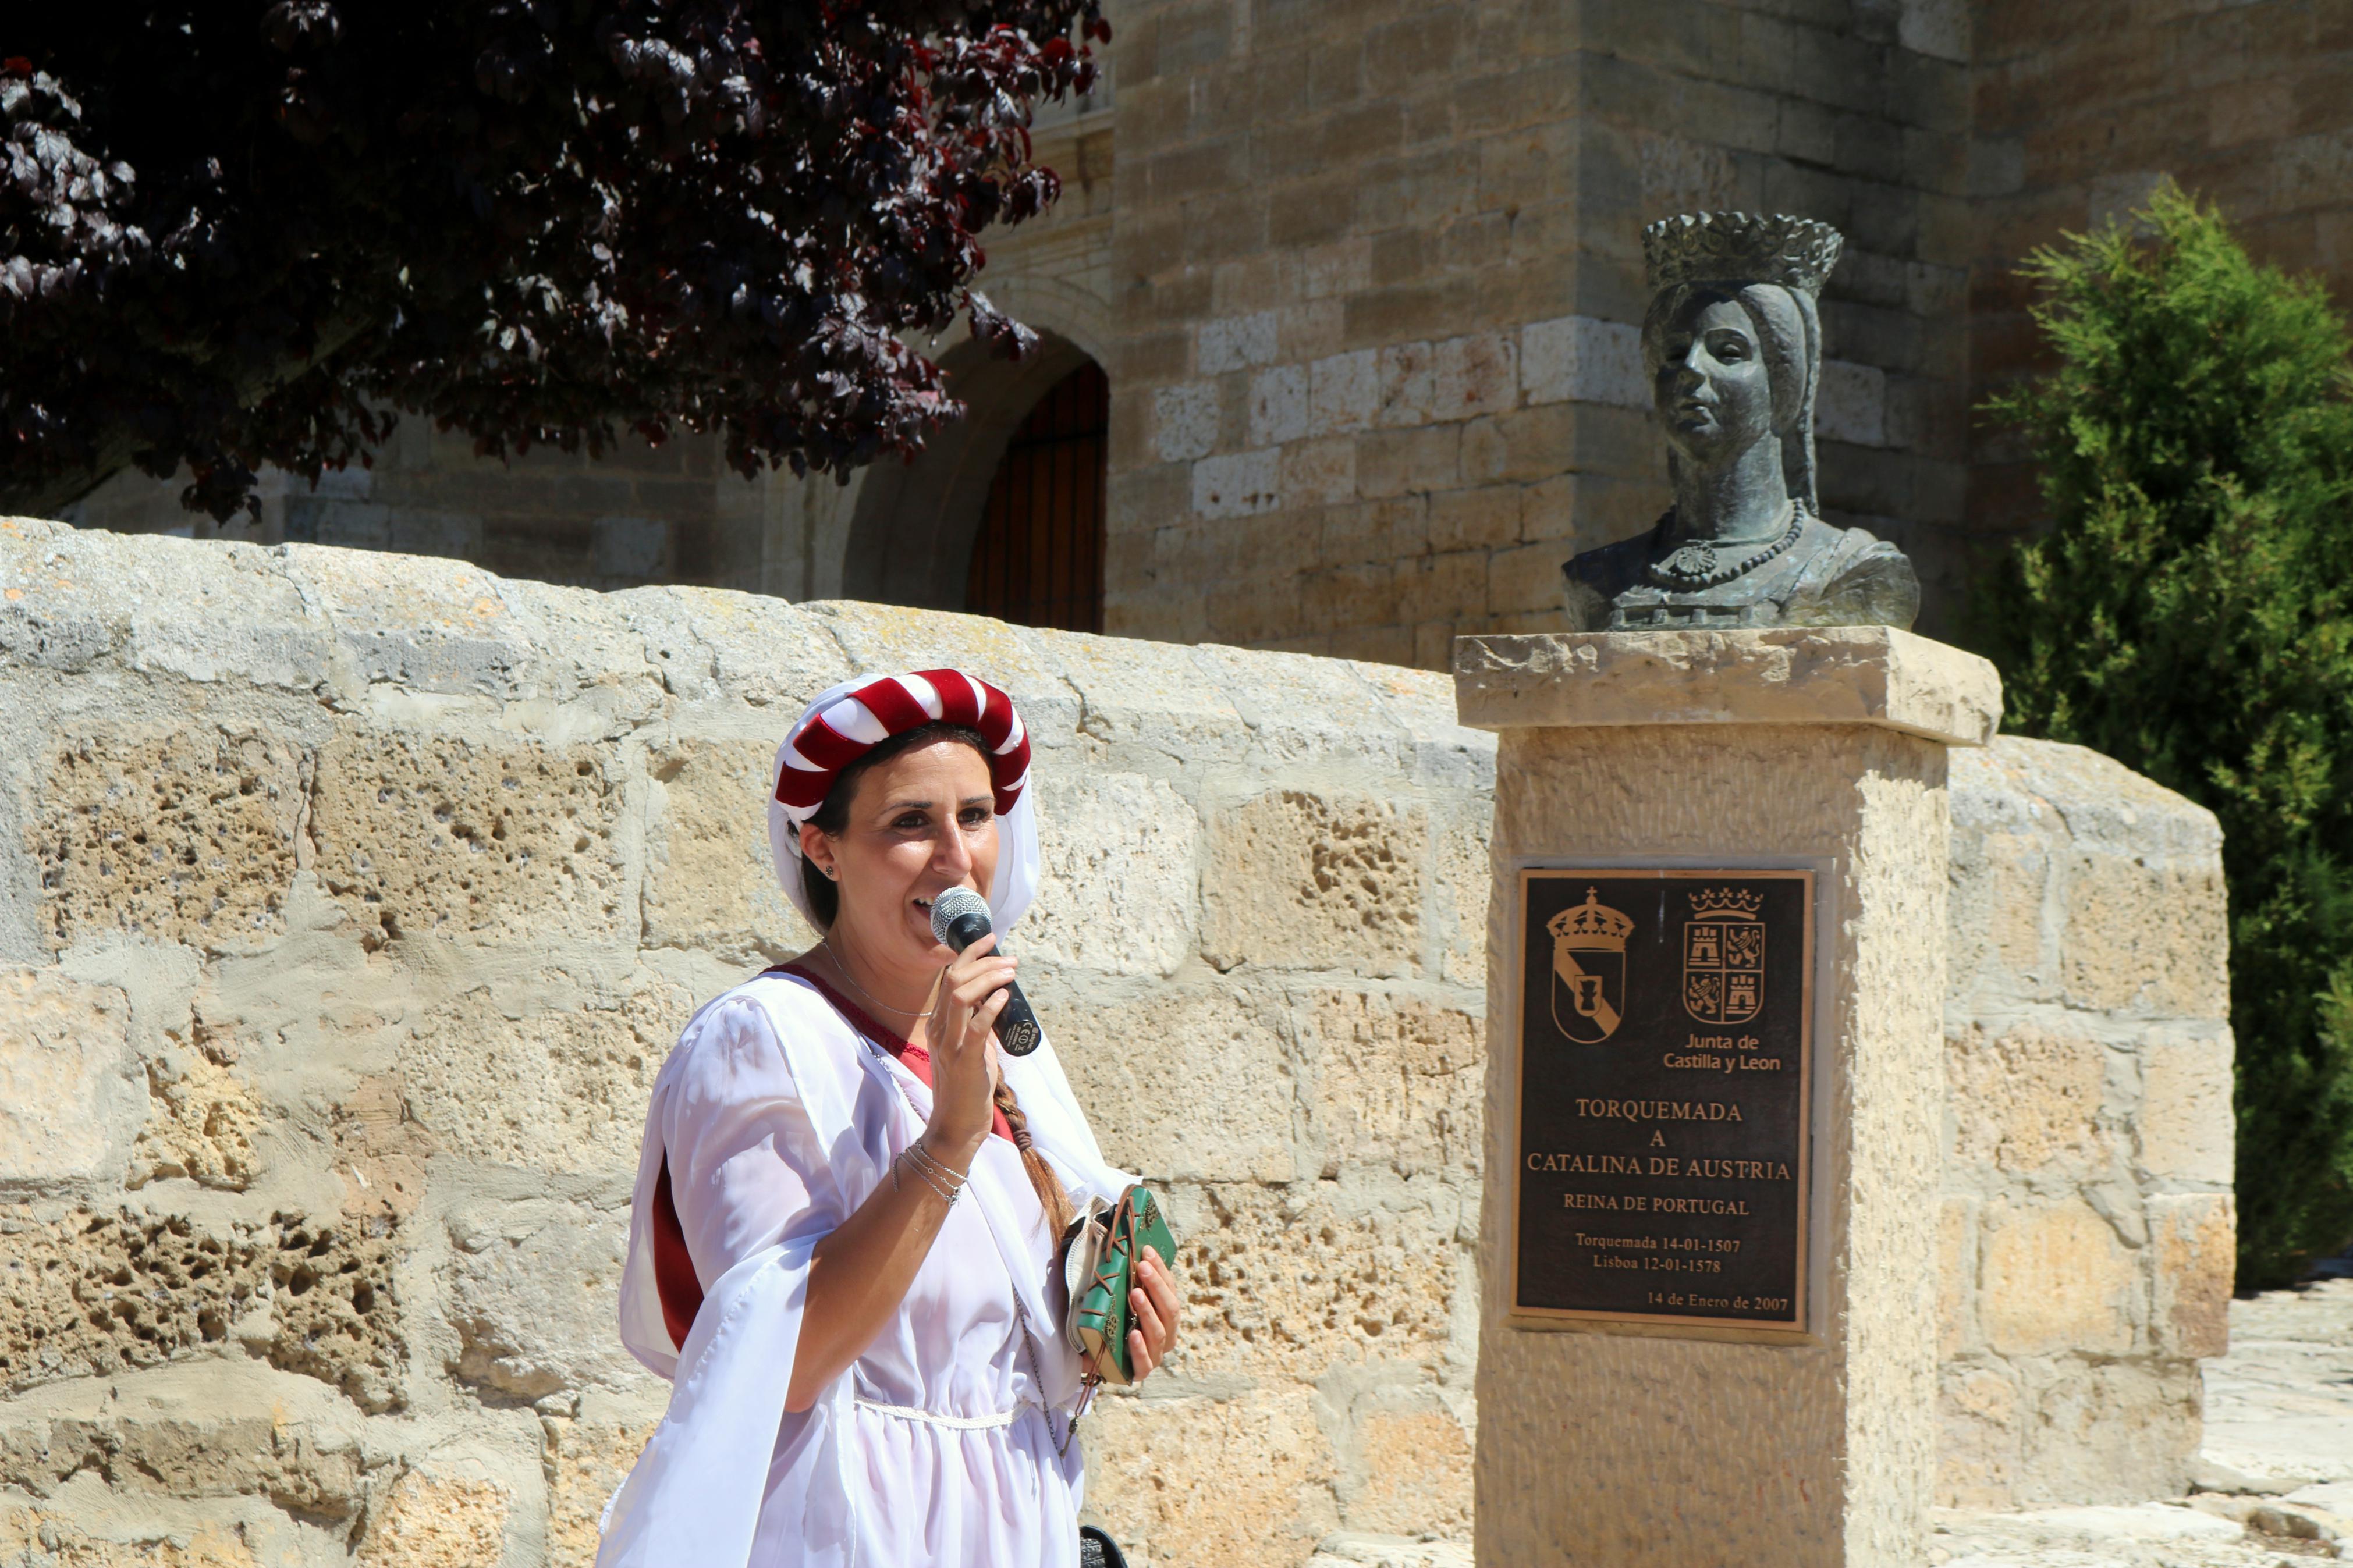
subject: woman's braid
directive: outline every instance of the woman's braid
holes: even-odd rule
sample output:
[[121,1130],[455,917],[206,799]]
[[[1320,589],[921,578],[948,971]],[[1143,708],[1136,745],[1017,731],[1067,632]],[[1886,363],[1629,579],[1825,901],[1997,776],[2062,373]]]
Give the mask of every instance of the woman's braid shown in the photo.
[[1010,1083],[1000,1077],[995,1089],[994,1103],[1007,1121],[1029,1178],[1048,1218],[1053,1235],[1059,1237],[1073,1217],[1070,1199],[1044,1155],[1035,1148],[1027,1117]]

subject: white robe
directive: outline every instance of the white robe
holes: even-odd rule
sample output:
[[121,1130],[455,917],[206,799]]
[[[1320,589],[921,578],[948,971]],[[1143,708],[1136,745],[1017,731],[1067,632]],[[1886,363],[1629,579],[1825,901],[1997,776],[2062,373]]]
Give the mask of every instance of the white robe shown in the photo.
[[[978,1563],[1075,1568],[1082,1469],[1079,1447],[1055,1454],[1079,1390],[1080,1366],[1060,1335],[1060,1300],[1050,1280],[1054,1240],[1013,1145],[992,1134],[902,1304],[869,1349],[802,1414],[785,1412],[812,1249],[865,1201],[924,1124],[931,1091],[908,1068],[874,1047],[805,979],[772,971],[712,1001],[692,1018],[653,1087],[619,1307],[622,1339],[647,1366],[674,1383],[669,1410],[607,1512],[597,1568],[886,1568]],[[1038,1147],[1049,1155],[1075,1203],[1117,1197],[1134,1179],[1106,1165],[1050,1044],[1005,1065]],[[682,1346],[674,1344],[663,1316],[653,1258],[653,1193],[667,1161],[677,1216],[705,1298]],[[1027,1311],[1035,1360],[1022,1349],[1014,1291]]]

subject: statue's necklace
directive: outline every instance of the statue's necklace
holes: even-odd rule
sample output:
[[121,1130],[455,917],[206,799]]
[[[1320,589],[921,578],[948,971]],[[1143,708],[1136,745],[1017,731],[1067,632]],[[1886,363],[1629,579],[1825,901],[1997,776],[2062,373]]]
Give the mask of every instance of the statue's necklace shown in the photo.
[[1685,593],[1718,585],[1746,574],[1789,549],[1802,531],[1804,516],[1791,501],[1789,526],[1775,540],[1726,564],[1717,545],[1707,541],[1686,543],[1646,569],[1646,574],[1653,584]]

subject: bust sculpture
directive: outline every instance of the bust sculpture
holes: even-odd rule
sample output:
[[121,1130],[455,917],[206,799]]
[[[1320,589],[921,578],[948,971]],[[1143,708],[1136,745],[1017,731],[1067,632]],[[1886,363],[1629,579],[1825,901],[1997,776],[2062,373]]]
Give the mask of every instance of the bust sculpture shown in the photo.
[[1646,533],[1579,554],[1563,565],[1571,628],[1588,631],[1676,626],[1883,624],[1908,628],[1920,605],[1917,577],[1903,552],[1863,530],[1841,528],[1819,518],[1812,426],[1821,363],[1817,295],[1841,252],[1841,236],[1824,224],[1794,217],[1717,213],[1678,216],[1650,225],[1642,235],[1651,299],[1641,339],[1656,415],[1669,440],[1674,505]]

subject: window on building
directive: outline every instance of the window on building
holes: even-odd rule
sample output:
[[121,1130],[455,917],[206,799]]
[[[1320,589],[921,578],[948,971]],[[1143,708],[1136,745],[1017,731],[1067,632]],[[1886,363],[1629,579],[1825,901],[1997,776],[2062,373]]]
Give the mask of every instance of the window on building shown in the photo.
[[1090,361],[1047,391],[1014,435],[994,478],[971,557],[965,599],[966,609],[1012,623],[1091,632],[1103,631],[1105,483],[1108,424],[1108,384],[1103,370]]

